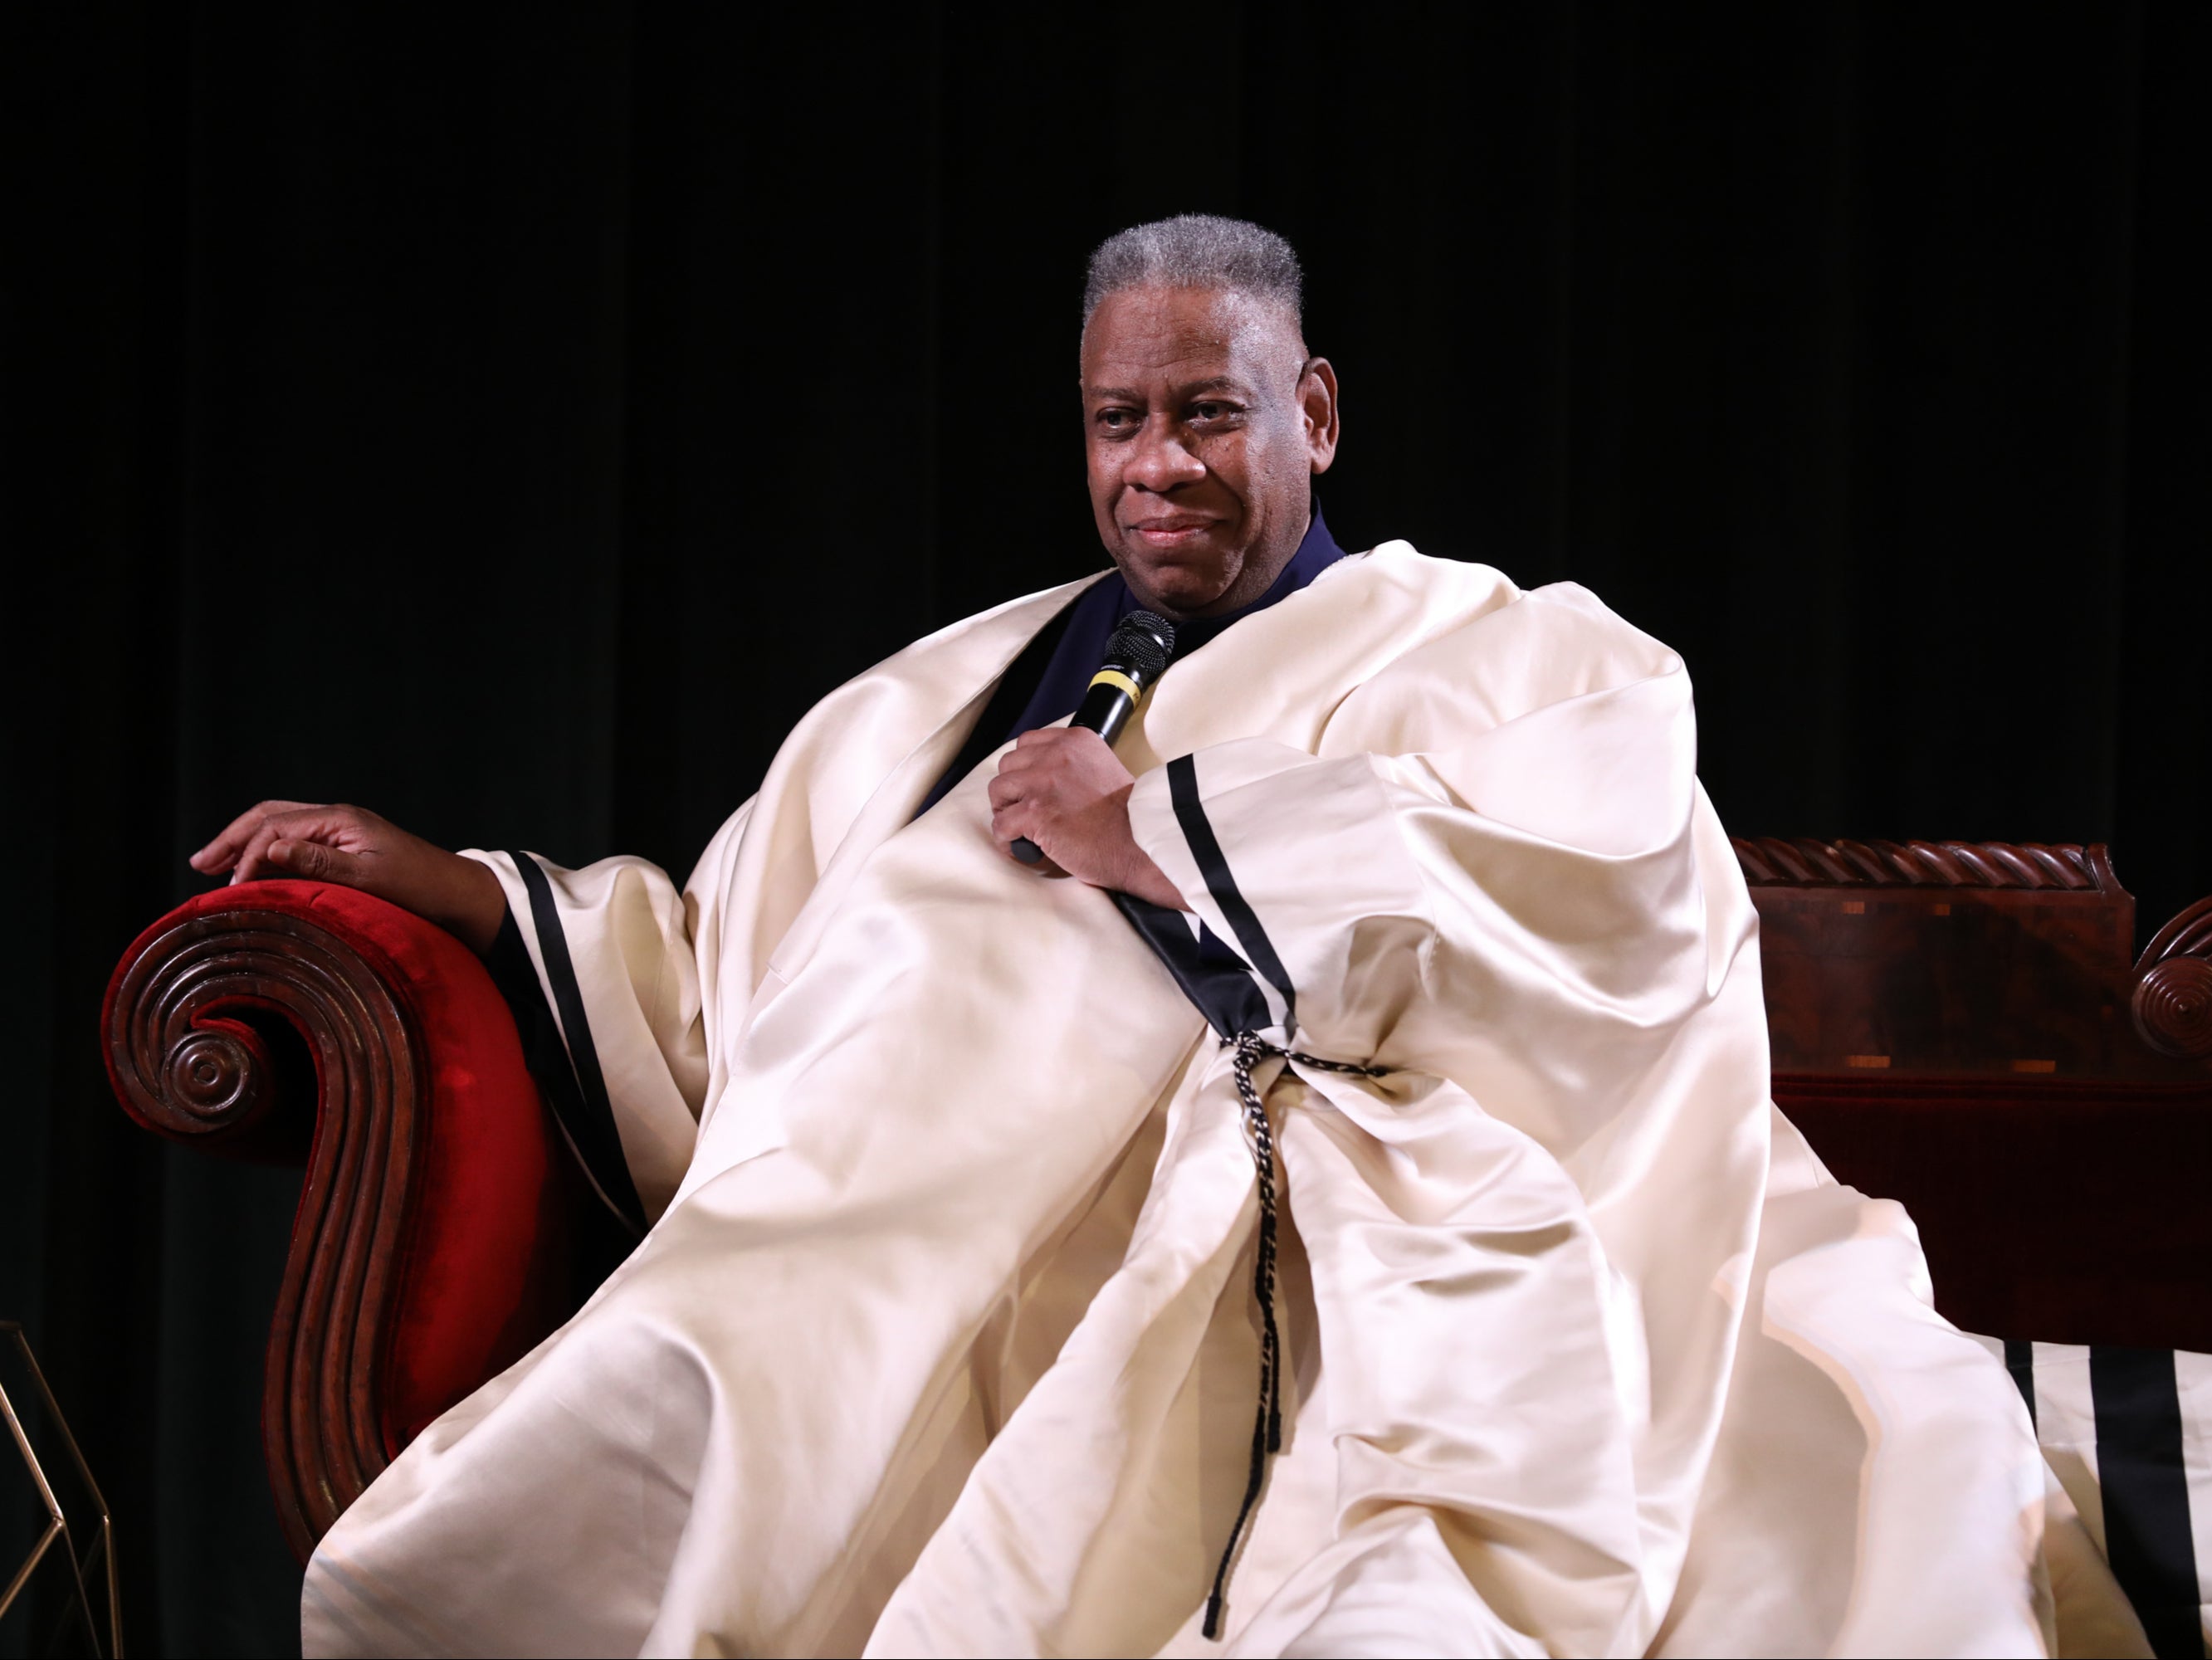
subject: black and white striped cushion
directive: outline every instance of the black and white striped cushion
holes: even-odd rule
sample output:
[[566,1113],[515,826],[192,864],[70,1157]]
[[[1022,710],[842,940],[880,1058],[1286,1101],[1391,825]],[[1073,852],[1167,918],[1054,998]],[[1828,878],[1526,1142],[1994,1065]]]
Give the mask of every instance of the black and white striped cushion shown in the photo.
[[2045,1457],[2140,1618],[2156,1655],[2201,1657],[2212,1651],[2212,1356],[2184,1352],[1984,1340],[2002,1357],[2028,1405]]

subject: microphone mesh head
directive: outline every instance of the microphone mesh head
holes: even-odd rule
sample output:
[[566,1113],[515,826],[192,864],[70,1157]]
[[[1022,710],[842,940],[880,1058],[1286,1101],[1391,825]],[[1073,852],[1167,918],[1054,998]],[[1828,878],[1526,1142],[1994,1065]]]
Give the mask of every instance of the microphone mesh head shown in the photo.
[[1149,611],[1138,611],[1121,620],[1108,647],[1107,659],[1143,685],[1149,685],[1162,673],[1172,657],[1175,647],[1175,629],[1171,623]]

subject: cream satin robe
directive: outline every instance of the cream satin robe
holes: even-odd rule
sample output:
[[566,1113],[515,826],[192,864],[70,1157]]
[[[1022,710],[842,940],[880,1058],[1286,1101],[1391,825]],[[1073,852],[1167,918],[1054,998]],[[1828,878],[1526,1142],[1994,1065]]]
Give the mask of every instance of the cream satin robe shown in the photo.
[[[1902,1210],[1836,1185],[1770,1102],[1755,916],[1727,839],[1695,781],[1692,693],[1680,660],[1571,585],[1522,593],[1492,569],[1425,558],[1397,543],[1352,560],[1174,666],[1124,739],[1136,836],[1224,941],[1241,938],[1194,852],[1162,763],[1192,755],[1198,810],[1288,980],[1267,1005],[1306,1053],[1394,1068],[1379,1081],[1264,1067],[1284,1170],[1286,1439],[1229,1587],[1224,1642],[1199,1636],[1199,1613],[1243,1489],[1258,1376],[1252,1264],[1256,1190],[1226,1054],[1103,893],[1012,864],[988,835],[987,762],[921,820],[908,822],[1015,654],[1073,590],[1019,600],[931,636],[831,695],[803,722],[682,891],[634,859],[549,873],[651,1235],[562,1331],[430,1427],[337,1525],[307,1572],[303,1631],[309,1654],[2029,1654],[2050,1641],[2042,1472],[2023,1408],[2000,1365],[1932,1312],[1923,1256]],[[532,906],[506,857],[484,854],[526,929]]]

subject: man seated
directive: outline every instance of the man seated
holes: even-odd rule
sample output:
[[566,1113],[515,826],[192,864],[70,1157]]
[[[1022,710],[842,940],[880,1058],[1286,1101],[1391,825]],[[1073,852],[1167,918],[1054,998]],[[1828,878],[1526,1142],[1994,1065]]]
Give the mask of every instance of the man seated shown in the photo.
[[[308,1653],[2038,1653],[2047,1641],[2039,1460],[2002,1369],[1932,1312],[1915,1233],[1899,1207],[1837,1186],[1770,1102],[1755,916],[1727,838],[1696,781],[1691,689],[1680,659],[1571,584],[1523,593],[1489,567],[1334,544],[1310,491],[1339,442],[1338,379],[1304,344],[1294,254],[1256,226],[1188,216],[1117,234],[1091,260],[1080,356],[1090,491],[1113,572],[1006,604],[929,636],[830,694],[801,723],[682,890],[635,859],[566,872],[525,853],[445,854],[356,809],[264,803],[196,856],[200,869],[350,882],[441,922],[487,957],[550,1043],[546,1091],[605,1198],[642,1232],[637,1250],[560,1333],[428,1428],[336,1525],[307,1570],[302,1626]],[[1142,607],[1176,625],[1176,656],[1117,745],[1066,725],[1120,619]]]

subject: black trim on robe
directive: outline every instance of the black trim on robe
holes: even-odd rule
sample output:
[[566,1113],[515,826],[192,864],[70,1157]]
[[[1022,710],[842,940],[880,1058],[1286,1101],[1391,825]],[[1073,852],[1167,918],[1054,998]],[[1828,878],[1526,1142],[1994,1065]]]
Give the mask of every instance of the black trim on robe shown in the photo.
[[2096,1435],[2097,1480],[2102,1495],[2107,1563],[2136,1610],[2155,1655],[2203,1657],[2204,1648],[2174,1353],[2171,1351],[2091,1346],[2088,1359]]
[[1263,1030],[1273,1023],[1266,1001],[1246,966],[1200,923],[1199,935],[1194,936],[1190,918],[1118,891],[1111,896],[1140,937],[1149,945],[1184,993],[1224,1042],[1232,1040],[1240,1033]]
[[515,1019],[526,1064],[585,1173],[614,1214],[635,1234],[642,1236],[647,1227],[642,1205],[628,1167],[568,946],[547,876],[530,854],[516,849],[509,854],[530,895],[533,921],[552,995],[550,1004],[511,909],[503,912],[500,930],[484,961]]
[[1286,1036],[1295,1036],[1295,990],[1287,971],[1255,913],[1239,891],[1205,812],[1197,786],[1194,757],[1187,755],[1167,763],[1170,800],[1179,825],[1208,890],[1242,946],[1245,960],[1280,994],[1284,1003],[1283,1025]]
[[2033,1346],[2032,1342],[2005,1339],[2003,1342],[2004,1365],[2023,1398],[2033,1426],[2039,1422],[2033,1371]]

